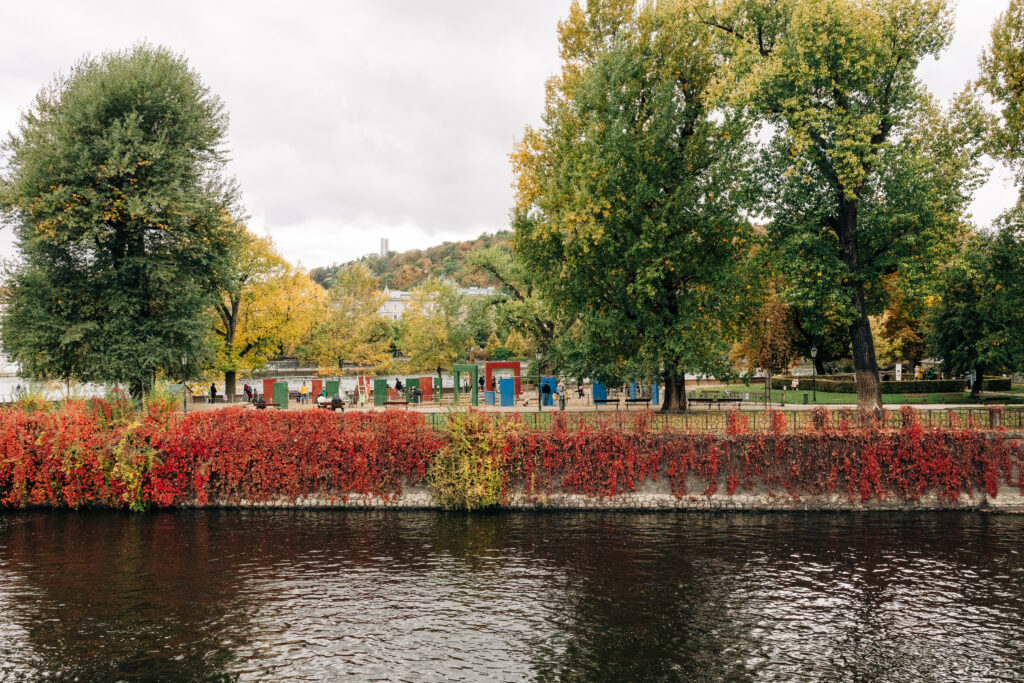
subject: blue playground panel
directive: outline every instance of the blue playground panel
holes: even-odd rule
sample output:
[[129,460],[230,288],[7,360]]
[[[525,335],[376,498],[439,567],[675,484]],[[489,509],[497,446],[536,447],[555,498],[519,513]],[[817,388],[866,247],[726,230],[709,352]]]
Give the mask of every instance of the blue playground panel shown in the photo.
[[542,393],[543,401],[543,405],[548,406],[553,405],[553,395],[557,388],[557,380],[553,377],[546,377],[541,379],[542,385],[549,385],[551,393],[547,394]]
[[660,396],[659,391],[659,387],[658,383],[653,383],[651,389],[651,405],[654,406],[659,405],[659,400]]
[[593,382],[592,387],[592,401],[600,401],[607,400],[607,388],[602,384],[598,382]]
[[630,381],[628,388],[628,397],[631,399],[637,399],[637,394],[638,386],[635,381]]
[[498,380],[498,387],[500,394],[500,405],[504,407],[510,407],[514,406],[515,394],[515,378],[504,378]]
[[484,391],[484,401],[485,405],[496,405],[495,392],[491,391]]

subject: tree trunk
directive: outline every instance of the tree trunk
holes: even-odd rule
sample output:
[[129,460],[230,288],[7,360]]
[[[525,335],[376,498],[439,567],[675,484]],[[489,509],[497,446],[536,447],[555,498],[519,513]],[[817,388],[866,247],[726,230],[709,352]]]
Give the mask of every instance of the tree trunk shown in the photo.
[[661,410],[664,412],[678,412],[687,410],[687,405],[685,391],[685,374],[677,374],[673,372],[666,371],[664,374],[665,386],[665,394]]
[[224,392],[227,402],[233,402],[236,393],[237,371],[233,370],[225,371],[224,378]]
[[863,410],[880,411],[882,406],[881,395],[876,356],[868,317],[863,285],[860,277],[856,239],[858,200],[851,200],[841,195],[839,202],[838,229],[837,233],[840,240],[843,260],[849,271],[849,284],[857,317],[849,326],[859,407]]
[[135,379],[130,382],[129,387],[129,393],[132,399],[136,401],[140,401],[145,397],[146,391],[145,382],[141,379]]
[[811,360],[815,367],[817,375],[825,375],[826,373],[823,359],[819,351],[819,356]]

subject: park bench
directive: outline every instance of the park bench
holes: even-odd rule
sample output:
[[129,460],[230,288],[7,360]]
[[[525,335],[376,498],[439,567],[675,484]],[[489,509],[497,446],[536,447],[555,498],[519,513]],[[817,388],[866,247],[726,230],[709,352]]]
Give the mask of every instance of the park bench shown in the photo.
[[741,398],[719,398],[715,401],[720,409],[723,405],[728,406],[733,406],[738,407],[742,405],[743,399]]
[[598,405],[603,405],[612,404],[616,405],[616,409],[618,410],[618,405],[619,403],[618,398],[606,398],[602,399],[592,399],[596,409]]
[[384,403],[385,407],[390,406],[403,406],[408,410],[409,402],[405,400],[386,400]]
[[651,399],[649,398],[629,398],[625,399],[626,406],[628,411],[629,406],[635,404],[643,404],[649,406]]
[[986,405],[1001,404],[1005,404],[1007,398],[1003,397],[981,397],[980,402]]
[[904,398],[906,403],[923,403],[927,402],[927,394],[920,393],[922,394],[904,394]]
[[688,402],[692,405],[706,405],[710,411],[711,406],[715,403],[716,399],[712,398],[690,398]]
[[319,403],[316,404],[317,408],[331,410],[333,411],[340,408],[343,413],[346,403],[343,401],[339,401],[337,402],[331,401],[327,402]]
[[952,403],[959,404],[964,402],[964,397],[962,393],[946,393],[940,395],[942,403]]
[[257,402],[255,401],[251,404],[259,410],[263,410],[268,407],[272,407],[279,408],[281,404],[272,402],[259,401]]

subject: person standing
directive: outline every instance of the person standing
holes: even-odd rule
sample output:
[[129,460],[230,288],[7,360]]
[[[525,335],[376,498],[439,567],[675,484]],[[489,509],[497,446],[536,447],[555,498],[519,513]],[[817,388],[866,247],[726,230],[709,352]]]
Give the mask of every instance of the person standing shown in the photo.
[[210,388],[210,402],[212,403],[216,401],[217,395],[217,389],[215,383],[211,383]]
[[546,404],[550,404],[552,391],[549,383],[545,381],[542,385],[543,403]]
[[309,389],[304,380],[300,386],[299,395],[299,404],[308,404],[309,393]]

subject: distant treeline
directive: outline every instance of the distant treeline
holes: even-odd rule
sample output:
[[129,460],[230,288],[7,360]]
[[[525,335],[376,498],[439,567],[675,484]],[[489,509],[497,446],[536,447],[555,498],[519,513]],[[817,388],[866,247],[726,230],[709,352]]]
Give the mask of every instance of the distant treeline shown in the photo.
[[400,252],[388,252],[387,256],[368,255],[347,263],[316,268],[310,271],[310,276],[314,281],[327,288],[339,269],[354,263],[364,263],[378,278],[381,285],[394,289],[406,290],[421,284],[430,276],[453,281],[464,287],[478,286],[482,287],[498,285],[497,281],[485,273],[474,272],[467,265],[467,256],[476,250],[502,245],[509,245],[513,234],[509,231],[500,231],[493,235],[485,233],[474,240],[447,242],[422,250],[411,250]]

